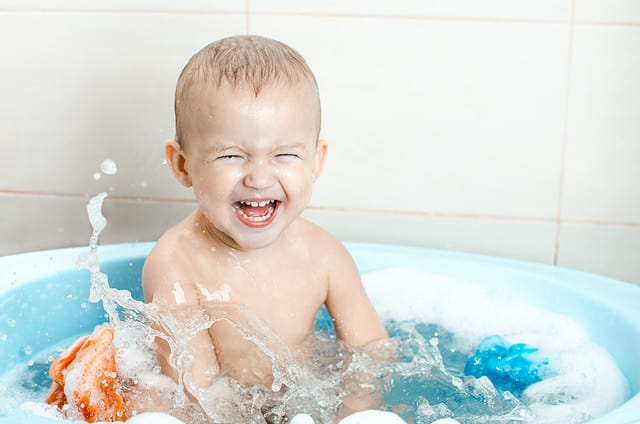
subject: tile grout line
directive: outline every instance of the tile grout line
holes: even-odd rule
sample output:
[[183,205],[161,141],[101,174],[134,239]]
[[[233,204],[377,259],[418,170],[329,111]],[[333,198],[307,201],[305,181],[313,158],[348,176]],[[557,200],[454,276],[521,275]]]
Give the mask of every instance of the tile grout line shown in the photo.
[[543,19],[545,18],[536,19],[493,17],[450,16],[442,15],[420,15],[398,14],[334,13],[292,12],[259,12],[253,12],[254,15],[265,16],[300,17],[337,18],[358,19],[406,20],[445,21],[456,21],[486,23],[517,23],[540,24],[565,24],[567,19]]
[[[134,14],[139,15],[143,14],[156,15],[168,14],[191,15],[213,15],[217,14],[224,15],[245,14],[249,19],[249,14],[265,16],[304,17],[368,19],[413,20],[454,21],[507,23],[544,24],[565,24],[567,19],[559,18],[526,18],[489,16],[483,17],[447,15],[437,15],[421,14],[417,15],[403,14],[378,14],[351,12],[326,12],[264,11],[250,12],[249,5],[249,0],[245,0],[245,11],[205,9],[140,9],[106,8],[101,9],[93,8],[28,7],[8,7],[0,8],[0,14],[101,14]],[[573,25],[613,26],[640,27],[640,22],[617,20],[575,19],[575,5],[572,0],[572,11],[569,19]]]
[[[532,24],[565,24],[567,20],[560,18],[536,18],[483,17],[444,15],[425,15],[346,13],[300,12],[250,12],[249,5],[249,0],[245,0],[245,12],[222,10],[196,9],[111,9],[71,8],[67,9],[59,8],[0,8],[0,14],[105,14],[168,15],[172,14],[183,15],[231,15],[244,14],[246,18],[246,27],[248,31],[250,15],[296,17],[342,18],[359,19],[413,20],[446,21],[454,21],[484,23],[509,23]],[[572,1],[572,14],[570,18],[572,25],[617,26],[640,27],[640,22],[626,21],[607,21],[589,20],[575,21]]]
[[568,29],[569,29],[567,51],[567,67],[565,79],[566,84],[565,93],[564,124],[563,123],[562,138],[560,152],[560,165],[559,176],[558,195],[555,222],[555,233],[553,249],[553,265],[558,266],[560,242],[560,229],[562,221],[561,217],[562,213],[563,200],[565,189],[566,159],[566,154],[568,142],[568,130],[569,122],[571,82],[573,59],[574,29],[574,25],[576,5],[576,0],[572,0],[571,5],[571,14]]
[[241,11],[217,10],[197,9],[192,10],[186,9],[181,10],[175,9],[154,9],[97,9],[51,9],[43,8],[23,9],[15,8],[17,9],[0,8],[0,14],[15,15],[21,14],[24,15],[38,15],[42,14],[59,15],[69,14],[70,15],[90,14],[137,15],[241,15],[245,13]]
[[[379,209],[353,208],[310,206],[306,210],[318,212],[355,213],[378,215],[387,215],[410,216],[438,218],[467,219],[480,219],[498,221],[539,222],[537,223],[556,223],[555,218],[517,216],[480,214],[472,214],[440,212],[416,211]],[[564,219],[560,222],[567,224],[581,224],[603,226],[612,226],[630,228],[640,228],[640,222],[624,222],[572,219]]]
[[[8,190],[0,190],[0,198],[4,196],[29,197],[38,197],[57,198],[81,200],[85,200],[87,201],[98,193],[99,191],[90,194],[86,193],[72,193],[56,192],[34,191]],[[195,204],[196,200],[175,198],[167,198],[143,196],[137,196],[115,195],[109,193],[105,201],[114,200],[140,202],[153,202],[160,203],[164,202],[171,203],[183,203],[187,204],[191,203]]]
[[[309,205],[306,210],[313,212],[356,213],[378,215],[391,215],[459,219],[480,219],[498,221],[536,222],[541,223],[556,223],[557,219],[553,218],[519,216],[461,213],[426,211],[358,208],[348,207],[333,207]],[[39,197],[81,200],[88,201],[94,194],[51,192],[44,192],[9,190],[0,190],[0,198],[5,196],[24,197]],[[197,206],[197,201],[190,199],[148,197],[117,195],[109,195],[105,202],[113,200],[138,203],[156,203],[179,204]],[[560,219],[561,223],[594,225],[599,226],[612,226],[630,228],[640,228],[640,222],[624,222],[575,219]]]

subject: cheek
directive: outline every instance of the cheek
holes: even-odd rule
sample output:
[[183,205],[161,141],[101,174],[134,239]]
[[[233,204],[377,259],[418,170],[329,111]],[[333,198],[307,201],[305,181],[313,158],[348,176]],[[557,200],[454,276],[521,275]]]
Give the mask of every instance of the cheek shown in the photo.
[[215,172],[215,170],[201,173],[195,176],[192,181],[194,192],[198,201],[202,204],[207,204],[214,202],[226,201],[236,185],[241,181],[242,176],[240,172]]
[[276,170],[276,175],[290,196],[293,195],[309,197],[310,195],[313,183],[313,176],[309,169],[305,168],[300,168],[288,167]]

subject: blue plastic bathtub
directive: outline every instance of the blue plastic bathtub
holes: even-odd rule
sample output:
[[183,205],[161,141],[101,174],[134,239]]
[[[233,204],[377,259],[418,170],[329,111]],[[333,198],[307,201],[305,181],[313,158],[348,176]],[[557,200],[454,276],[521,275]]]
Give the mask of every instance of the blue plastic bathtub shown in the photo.
[[[640,422],[640,287],[595,275],[550,266],[483,256],[401,246],[346,243],[362,273],[393,267],[407,267],[462,279],[524,299],[533,305],[574,318],[584,326],[592,340],[608,349],[629,382],[631,397],[626,403],[588,423],[597,424],[608,423],[623,424]],[[78,255],[89,250],[84,247],[35,252],[0,258],[0,375],[64,341],[92,331],[94,326],[104,321],[104,312],[99,304],[88,303],[89,273],[85,270],[77,270],[75,265]],[[130,290],[135,297],[141,299],[140,274],[144,259],[152,247],[153,243],[136,243],[99,246],[101,270],[108,275],[112,287]],[[19,413],[0,411],[0,423],[25,422],[25,417]],[[28,422],[49,423],[49,419],[29,417]]]

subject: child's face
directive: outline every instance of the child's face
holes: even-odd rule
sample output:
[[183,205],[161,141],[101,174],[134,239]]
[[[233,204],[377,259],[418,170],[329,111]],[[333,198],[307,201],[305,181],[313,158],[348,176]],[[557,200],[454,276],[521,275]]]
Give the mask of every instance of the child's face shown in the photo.
[[227,245],[244,250],[262,248],[274,242],[301,213],[308,203],[312,192],[312,186],[322,167],[327,144],[318,140],[319,110],[317,95],[309,83],[294,87],[284,84],[278,84],[265,87],[258,96],[244,88],[233,88],[224,81],[218,89],[199,89],[191,108],[186,111],[186,139],[183,154],[185,172],[208,223],[208,231]]

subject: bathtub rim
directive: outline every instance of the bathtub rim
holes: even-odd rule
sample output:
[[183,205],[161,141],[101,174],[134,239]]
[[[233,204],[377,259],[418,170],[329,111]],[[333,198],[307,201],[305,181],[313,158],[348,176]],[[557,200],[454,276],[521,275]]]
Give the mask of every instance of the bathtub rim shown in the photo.
[[[355,242],[343,242],[355,258],[363,252],[371,252],[396,254],[426,255],[444,260],[453,260],[504,268],[516,273],[543,274],[548,280],[560,285],[565,289],[574,288],[576,278],[580,278],[589,298],[595,299],[619,313],[640,330],[640,312],[636,311],[640,302],[640,286],[631,283],[600,275],[568,268],[508,258],[404,245]],[[88,246],[78,246],[21,253],[0,257],[0,296],[14,288],[49,275],[67,271],[76,267],[76,259],[80,254],[89,252]],[[98,253],[101,263],[129,259],[146,257],[156,242],[131,242],[99,245]],[[587,422],[591,424],[617,423],[626,424],[640,423],[640,389],[623,404],[601,416]],[[389,267],[382,264],[361,269],[361,274]],[[5,422],[5,417],[0,416],[0,423]],[[58,422],[52,420],[42,422]],[[38,265],[33,265],[34,259]]]

